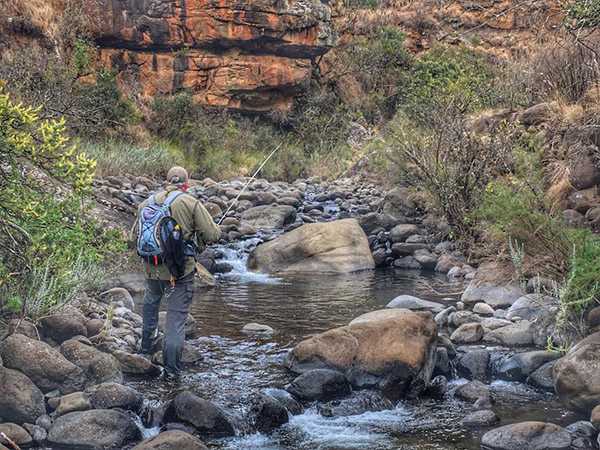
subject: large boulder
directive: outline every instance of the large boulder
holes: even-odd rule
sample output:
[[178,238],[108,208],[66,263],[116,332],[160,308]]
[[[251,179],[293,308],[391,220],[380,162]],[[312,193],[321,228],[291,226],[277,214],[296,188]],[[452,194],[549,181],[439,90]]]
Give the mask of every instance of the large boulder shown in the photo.
[[302,373],[315,369],[332,369],[344,373],[352,385],[358,388],[378,387],[396,396],[419,393],[425,388],[431,377],[436,359],[435,347],[437,335],[437,328],[430,312],[411,313],[391,319],[358,323],[335,329],[319,334],[296,345],[284,360],[284,365],[295,373]]
[[57,343],[61,343],[68,339],[78,335],[87,336],[87,319],[79,309],[70,305],[66,305],[56,310],[49,315],[41,319],[42,329],[43,336],[50,338]]
[[402,308],[411,310],[416,311],[429,311],[434,313],[438,313],[445,309],[442,304],[426,300],[423,300],[417,297],[412,296],[403,294],[404,295],[397,296],[386,305],[387,308]]
[[6,367],[20,371],[29,377],[43,393],[57,389],[63,394],[79,391],[83,389],[86,380],[84,371],[69,361],[61,354],[44,342],[33,340],[19,334],[14,334],[5,339],[0,346],[0,353]]
[[235,429],[234,422],[230,415],[220,407],[189,392],[185,391],[177,395],[167,406],[163,419],[163,423],[177,422],[193,426],[199,433],[226,436],[231,436],[235,435]]
[[355,219],[346,219],[327,223],[316,223],[304,225],[273,240],[259,245],[250,255],[248,261],[248,269],[263,273],[296,273],[300,272],[317,273],[345,273],[369,269],[373,269],[375,265],[366,236]]
[[482,301],[495,308],[505,308],[510,306],[519,298],[523,295],[520,287],[516,284],[507,284],[503,283],[503,274],[507,272],[512,273],[513,269],[507,267],[501,263],[495,262],[488,262],[480,265],[473,280],[469,284],[461,296],[461,302],[468,304],[475,304]]
[[412,224],[399,224],[393,228],[390,232],[390,238],[393,243],[404,242],[410,236],[415,234],[419,234],[419,229],[416,225]]
[[126,444],[141,439],[141,431],[128,413],[117,410],[89,410],[69,413],[56,419],[53,423],[48,433],[48,442],[56,448],[69,448],[73,447],[82,450],[92,450],[114,448],[123,448]]
[[553,424],[541,422],[523,422],[504,426],[490,431],[483,435],[481,442],[481,450],[515,450],[519,449],[536,450],[568,450],[571,445],[571,438],[568,432],[562,428]]
[[19,446],[23,447],[28,447],[32,445],[33,441],[32,437],[25,429],[18,425],[13,423],[2,423],[0,426],[0,444],[10,445],[11,448],[15,448],[5,439],[1,436],[5,435],[9,439]]
[[410,189],[398,187],[391,190],[385,196],[383,203],[383,214],[395,220],[402,220],[407,217],[411,217],[415,215],[417,206],[411,195]]
[[560,354],[547,351],[532,351],[528,352],[520,353],[512,356],[502,363],[498,369],[498,377],[505,380],[525,382],[527,378],[530,375],[544,364],[557,359],[560,358]]
[[134,450],[208,450],[208,448],[197,438],[183,431],[177,430],[170,430],[161,433],[144,441],[131,449]]
[[88,378],[95,383],[111,382],[122,383],[123,379],[120,362],[112,355],[102,352],[91,345],[91,343],[85,339],[75,337],[62,343],[60,349],[62,354],[71,362],[84,370]]
[[86,393],[93,408],[98,409],[107,409],[118,408],[135,412],[139,411],[143,402],[143,396],[133,388],[118,383],[108,382],[87,388]]
[[289,413],[284,403],[288,403],[288,401],[281,402],[277,399],[267,394],[253,394],[250,399],[250,407],[247,415],[247,419],[251,429],[263,433],[267,433],[289,422]]
[[600,403],[600,360],[600,331],[589,336],[574,347],[554,366],[553,373],[555,384],[555,389],[561,400],[567,404],[569,408],[582,411],[589,412]]
[[350,325],[365,322],[370,322],[389,319],[401,316],[405,314],[411,314],[411,310],[407,309],[399,308],[389,309],[377,310],[365,313],[353,319],[349,324]]
[[532,330],[532,323],[524,321],[493,330],[486,334],[483,339],[486,343],[510,346],[528,346],[533,344],[534,340]]
[[45,407],[43,394],[33,382],[26,376],[19,372],[0,366],[0,416],[5,420],[19,424],[28,423],[34,423],[37,418],[46,412]]
[[242,213],[242,225],[248,225],[256,229],[265,228],[282,228],[286,225],[293,223],[295,221],[297,213],[296,208],[288,205],[263,205],[250,208]]
[[314,369],[301,374],[287,387],[288,392],[302,400],[323,400],[347,395],[351,392],[351,388],[344,374],[333,370],[325,369]]

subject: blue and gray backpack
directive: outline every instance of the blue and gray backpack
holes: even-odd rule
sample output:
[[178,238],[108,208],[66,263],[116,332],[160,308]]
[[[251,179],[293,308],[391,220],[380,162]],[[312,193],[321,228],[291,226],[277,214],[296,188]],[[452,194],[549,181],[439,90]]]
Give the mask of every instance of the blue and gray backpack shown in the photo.
[[183,238],[180,226],[171,214],[171,204],[184,192],[176,191],[161,204],[157,203],[154,195],[151,196],[148,203],[140,212],[138,226],[137,251],[140,257],[149,263],[156,265],[165,264],[169,269],[172,275],[178,278],[182,276],[185,269],[185,250],[186,244]]

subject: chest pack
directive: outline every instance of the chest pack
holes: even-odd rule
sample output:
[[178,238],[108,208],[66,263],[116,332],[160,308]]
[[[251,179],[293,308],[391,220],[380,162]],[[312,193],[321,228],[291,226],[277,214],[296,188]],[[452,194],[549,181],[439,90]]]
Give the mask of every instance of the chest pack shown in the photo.
[[151,196],[148,203],[140,212],[138,225],[137,248],[138,255],[145,261],[154,265],[165,264],[174,277],[179,278],[183,276],[185,269],[187,244],[184,240],[180,226],[171,214],[171,204],[184,192],[176,191],[175,193],[167,197],[163,203],[157,203],[154,195]]

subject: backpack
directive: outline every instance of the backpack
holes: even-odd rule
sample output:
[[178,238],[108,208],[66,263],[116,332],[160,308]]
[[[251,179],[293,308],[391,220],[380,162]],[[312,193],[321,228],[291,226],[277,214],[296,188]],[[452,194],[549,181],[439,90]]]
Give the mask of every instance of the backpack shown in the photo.
[[162,204],[157,203],[154,194],[150,198],[148,204],[140,211],[138,226],[137,249],[138,255],[147,262],[154,265],[165,264],[175,279],[183,276],[186,264],[186,248],[189,244],[184,241],[180,226],[171,214],[171,204],[184,192],[178,191],[166,199]]

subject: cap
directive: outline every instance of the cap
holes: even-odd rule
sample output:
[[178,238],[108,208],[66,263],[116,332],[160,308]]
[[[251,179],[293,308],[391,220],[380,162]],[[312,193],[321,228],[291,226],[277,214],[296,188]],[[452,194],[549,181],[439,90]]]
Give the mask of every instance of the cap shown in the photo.
[[182,167],[178,166],[174,166],[169,170],[167,174],[166,181],[171,184],[178,184],[185,183],[188,179],[188,175],[186,170]]

